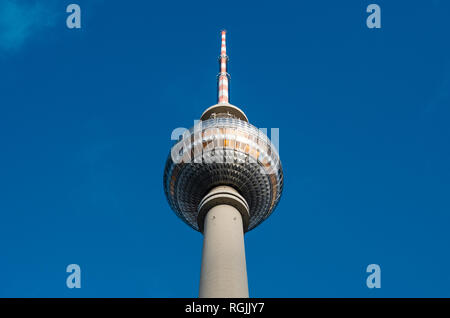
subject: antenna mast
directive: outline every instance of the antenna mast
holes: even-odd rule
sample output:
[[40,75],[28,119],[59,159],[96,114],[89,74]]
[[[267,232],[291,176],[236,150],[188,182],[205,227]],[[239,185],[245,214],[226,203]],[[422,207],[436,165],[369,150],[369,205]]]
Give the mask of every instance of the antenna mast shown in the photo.
[[228,57],[226,53],[226,30],[221,30],[221,54],[219,58],[220,68],[220,72],[218,75],[218,105],[223,103],[228,104],[229,102],[229,75],[227,72],[227,67]]

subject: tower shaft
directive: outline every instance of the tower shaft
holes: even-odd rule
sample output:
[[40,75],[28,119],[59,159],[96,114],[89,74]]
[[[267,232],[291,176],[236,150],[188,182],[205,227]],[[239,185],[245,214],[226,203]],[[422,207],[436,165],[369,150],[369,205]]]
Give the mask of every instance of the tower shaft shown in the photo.
[[202,257],[199,297],[204,298],[249,298],[246,264],[244,241],[244,227],[242,213],[248,213],[238,204],[246,202],[233,188],[226,186],[219,186],[212,190],[205,198],[202,202],[201,208],[209,209],[203,219],[204,225],[203,231],[204,239]]

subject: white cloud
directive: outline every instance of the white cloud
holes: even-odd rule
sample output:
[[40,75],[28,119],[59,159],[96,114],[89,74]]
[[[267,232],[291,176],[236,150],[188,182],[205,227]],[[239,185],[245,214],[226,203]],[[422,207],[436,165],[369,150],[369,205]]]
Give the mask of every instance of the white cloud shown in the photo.
[[44,28],[54,25],[56,21],[56,17],[55,2],[52,0],[30,1],[16,0],[0,0],[0,50],[10,51],[19,49],[29,38]]

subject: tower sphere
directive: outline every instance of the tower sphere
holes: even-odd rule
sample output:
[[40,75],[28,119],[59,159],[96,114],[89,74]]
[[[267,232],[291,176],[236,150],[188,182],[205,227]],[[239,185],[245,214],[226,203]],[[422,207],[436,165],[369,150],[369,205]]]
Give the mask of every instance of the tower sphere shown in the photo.
[[166,163],[164,174],[164,188],[166,196],[171,207],[180,218],[196,230],[201,230],[203,222],[202,217],[199,218],[199,204],[208,192],[216,186],[225,185],[231,186],[244,197],[249,207],[249,215],[248,224],[243,223],[246,231],[255,227],[267,218],[276,206],[281,196],[283,184],[283,175],[282,168],[278,153],[268,138],[262,131],[245,121],[227,113],[220,113],[199,122],[183,135],[182,139],[173,146]]

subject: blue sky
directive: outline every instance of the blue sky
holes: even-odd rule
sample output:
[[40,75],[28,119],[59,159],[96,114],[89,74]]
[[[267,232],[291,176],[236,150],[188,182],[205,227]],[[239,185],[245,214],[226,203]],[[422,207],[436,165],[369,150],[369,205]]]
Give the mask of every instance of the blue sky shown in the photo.
[[[280,129],[280,153],[285,175],[285,189],[278,208],[266,222],[245,235],[250,295],[254,297],[450,297],[450,231],[450,148],[450,49],[448,16],[450,9],[449,1],[232,1],[224,2],[210,1],[76,1],[82,9],[82,29],[72,31],[65,26],[67,1],[0,1],[0,297],[197,297],[203,237],[174,216],[165,199],[162,184],[164,163],[172,142],[169,137],[174,127],[190,127],[206,108],[216,102],[217,59],[220,45],[219,30],[228,29],[229,70],[231,74],[231,102],[243,109],[255,127]],[[372,30],[365,26],[367,4],[378,3],[382,11],[382,29]],[[74,263],[81,265],[82,289],[67,289],[65,266]],[[367,289],[365,267],[373,263],[381,265],[381,289]]]

